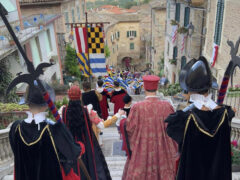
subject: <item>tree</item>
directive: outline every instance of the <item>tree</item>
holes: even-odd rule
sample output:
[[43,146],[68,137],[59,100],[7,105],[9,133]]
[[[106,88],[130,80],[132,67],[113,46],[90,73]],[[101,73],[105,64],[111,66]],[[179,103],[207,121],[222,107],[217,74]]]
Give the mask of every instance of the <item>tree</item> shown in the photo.
[[16,88],[14,88],[6,97],[6,91],[9,84],[11,83],[12,79],[12,75],[9,71],[9,66],[7,64],[7,60],[5,59],[0,61],[0,102],[7,102],[5,103],[14,102],[18,102],[19,98],[16,94]]
[[74,49],[68,44],[67,43],[66,52],[67,52],[64,63],[65,67],[65,73],[66,71],[67,75],[74,76],[80,78],[81,78],[81,73],[78,66],[78,61],[75,49]]
[[105,54],[106,59],[107,58],[110,57],[110,51],[108,46],[106,44],[104,48]]

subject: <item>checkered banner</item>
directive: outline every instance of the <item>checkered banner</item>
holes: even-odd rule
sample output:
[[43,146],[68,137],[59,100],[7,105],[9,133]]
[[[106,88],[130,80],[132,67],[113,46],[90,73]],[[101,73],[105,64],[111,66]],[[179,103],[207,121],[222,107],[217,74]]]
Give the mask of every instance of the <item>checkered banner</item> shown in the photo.
[[[105,60],[106,62],[104,51],[104,44],[102,28],[100,27],[90,27],[87,29],[84,27],[75,27],[74,30],[74,40],[79,63],[79,67],[83,74],[87,77],[88,77],[92,74],[97,77],[99,76],[103,76],[107,74]],[[89,64],[90,66],[92,68],[89,68]]]
[[107,75],[106,64],[106,60],[104,52],[104,45],[103,32],[103,28],[101,27],[91,27],[89,28],[88,29],[88,48],[90,63],[91,68],[92,72],[96,77],[100,76],[104,76]]

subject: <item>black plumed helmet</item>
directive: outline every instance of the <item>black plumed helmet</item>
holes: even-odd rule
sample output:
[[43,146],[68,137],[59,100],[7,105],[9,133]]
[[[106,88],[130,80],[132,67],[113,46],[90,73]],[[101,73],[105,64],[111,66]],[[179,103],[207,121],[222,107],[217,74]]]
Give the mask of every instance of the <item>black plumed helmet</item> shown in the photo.
[[192,92],[200,92],[208,90],[212,87],[212,76],[210,68],[207,61],[205,57],[201,56],[198,60],[194,59],[190,60],[184,67],[181,71],[180,73],[179,80],[181,88],[185,91]]
[[[44,99],[41,91],[39,87],[38,86],[37,81],[35,81],[34,84],[35,85],[31,87],[31,86],[28,87],[26,93],[25,97],[26,101],[27,104],[31,105],[42,106],[46,106],[47,104]],[[45,90],[49,93],[50,97],[53,102],[55,101],[55,94],[54,89],[45,82],[43,81],[41,81],[42,85],[43,85]]]

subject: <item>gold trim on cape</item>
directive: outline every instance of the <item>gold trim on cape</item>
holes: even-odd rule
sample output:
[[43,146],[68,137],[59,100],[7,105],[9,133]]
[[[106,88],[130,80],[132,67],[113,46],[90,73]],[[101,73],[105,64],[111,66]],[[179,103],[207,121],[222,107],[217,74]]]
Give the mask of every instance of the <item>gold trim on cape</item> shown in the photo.
[[[194,115],[191,113],[188,117],[185,127],[184,132],[183,141],[181,149],[181,152],[183,152],[184,145],[185,143],[185,139],[189,124],[191,119],[193,119],[194,122],[199,131],[212,138],[216,135],[219,129],[223,123],[225,119],[225,117],[227,113],[227,109],[225,109],[223,114],[222,117],[222,118],[216,130],[213,134],[211,134],[200,127]],[[176,175],[176,179],[178,177],[180,164],[181,158],[181,154],[180,156],[179,163]]]
[[19,132],[19,134],[21,138],[25,145],[30,146],[31,146],[37,143],[41,140],[43,135],[46,130],[48,131],[50,139],[54,149],[56,155],[58,160],[58,162],[60,166],[60,170],[61,170],[61,166],[59,157],[57,151],[57,147],[56,149],[55,143],[50,130],[49,127],[49,125],[46,125],[43,129],[38,139],[37,140],[30,143],[27,143],[22,135],[20,125],[20,123],[17,128]]

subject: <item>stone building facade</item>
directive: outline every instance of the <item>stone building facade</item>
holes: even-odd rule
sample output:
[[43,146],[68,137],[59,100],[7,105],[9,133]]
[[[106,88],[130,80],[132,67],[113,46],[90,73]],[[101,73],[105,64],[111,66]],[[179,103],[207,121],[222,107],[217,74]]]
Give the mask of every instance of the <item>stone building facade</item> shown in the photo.
[[59,47],[61,54],[61,60],[63,60],[65,56],[65,46],[66,42],[69,42],[69,38],[70,30],[71,30],[70,25],[65,25],[65,23],[83,22],[85,19],[85,1],[83,0],[19,0],[22,16],[25,17],[31,16],[37,14],[52,14],[61,15],[61,16],[56,22],[56,28],[59,45]]
[[189,60],[193,58],[198,58],[202,54],[204,43],[206,18],[206,14],[207,0],[191,0],[192,4],[185,0],[167,0],[166,23],[165,43],[164,60],[164,72],[170,83],[174,83],[178,82],[179,74],[181,69]]
[[115,24],[111,26],[107,29],[106,38],[106,43],[108,46],[111,52],[107,64],[108,64],[117,68],[115,69],[129,69],[131,65],[136,70],[140,70],[141,63],[140,62],[140,37],[139,20],[130,20],[127,18],[122,18],[122,20],[120,20]]
[[161,65],[161,60],[164,56],[165,42],[165,35],[166,7],[166,3],[163,1],[153,1],[150,3],[151,11],[151,47],[150,52],[151,50],[150,57],[151,61],[150,62],[152,67],[151,67],[154,73],[154,74],[158,75],[159,74],[162,67],[160,67]]
[[[233,41],[234,45],[237,40],[239,39],[240,35],[240,31],[239,26],[240,22],[239,13],[240,5],[240,1],[236,0],[211,0],[208,5],[207,12],[208,13],[207,18],[206,31],[207,29],[206,38],[206,42],[204,48],[204,54],[209,61],[213,58],[213,45],[215,44],[219,46],[217,56],[216,62],[212,70],[214,76],[216,77],[219,84],[221,83],[225,71],[231,58],[230,53],[230,47],[227,43],[228,40]],[[234,84],[240,84],[240,72],[238,67],[237,70],[234,74]],[[240,51],[238,51],[238,56]],[[217,17],[221,17],[220,19]]]

